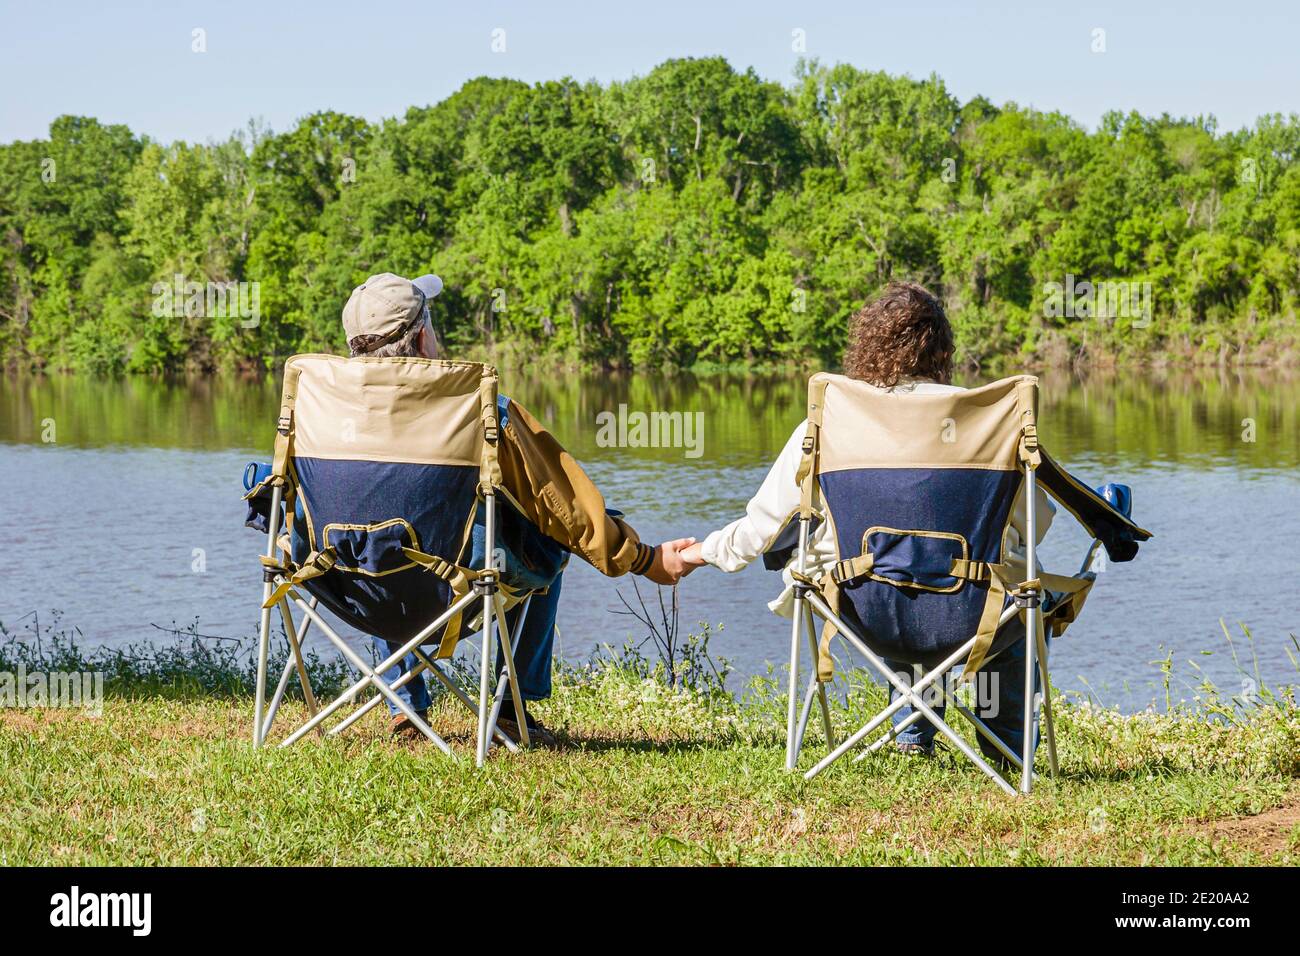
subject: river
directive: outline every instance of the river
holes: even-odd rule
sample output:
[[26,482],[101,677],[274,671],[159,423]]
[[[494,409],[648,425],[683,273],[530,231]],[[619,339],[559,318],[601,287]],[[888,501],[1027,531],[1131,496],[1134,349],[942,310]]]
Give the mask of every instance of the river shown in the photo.
[[[1054,455],[1087,482],[1124,481],[1134,489],[1134,518],[1155,534],[1133,563],[1106,566],[1080,621],[1053,648],[1053,673],[1058,685],[1130,711],[1164,699],[1156,661],[1173,655],[1176,698],[1191,698],[1202,673],[1235,694],[1248,679],[1272,685],[1297,682],[1294,638],[1300,625],[1300,376],[1264,370],[1132,371],[1084,377],[1044,374],[1040,435]],[[0,481],[4,485],[8,552],[0,567],[0,621],[12,633],[59,612],[85,647],[169,639],[151,625],[184,627],[197,620],[200,633],[245,639],[254,633],[259,595],[258,536],[243,528],[239,478],[247,460],[268,458],[279,398],[277,380],[215,377],[176,381],[0,376]],[[799,376],[603,376],[505,373],[502,387],[550,427],[646,540],[706,532],[738,516],[802,413],[804,387]],[[704,621],[724,625],[711,650],[734,664],[733,689],[785,656],[788,628],[764,608],[777,589],[777,577],[756,566],[734,576],[702,568],[678,588],[683,625]],[[635,602],[629,579],[610,581],[577,560],[566,574],[559,651],[579,661],[599,645],[643,636],[620,609],[616,589]],[[697,413],[702,430],[686,448],[607,447],[599,425],[620,408]],[[1048,569],[1074,571],[1088,542],[1063,512],[1042,547]],[[1223,619],[1236,639],[1237,664],[1219,626]]]

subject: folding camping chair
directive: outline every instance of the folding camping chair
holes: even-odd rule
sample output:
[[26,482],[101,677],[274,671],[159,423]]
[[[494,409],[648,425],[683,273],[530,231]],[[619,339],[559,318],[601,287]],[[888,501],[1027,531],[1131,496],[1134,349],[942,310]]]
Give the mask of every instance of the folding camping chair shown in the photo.
[[[941,393],[888,392],[840,375],[820,373],[810,378],[807,431],[798,478],[802,492],[797,526],[790,523],[764,556],[768,568],[785,567],[797,539],[787,721],[787,770],[796,768],[815,693],[818,697],[829,753],[804,775],[810,780],[861,742],[907,704],[914,709],[907,723],[924,718],[1009,795],[1017,790],[933,710],[923,697],[942,695],[1020,774],[1019,791],[1030,793],[1039,707],[1043,706],[1050,768],[1058,771],[1050,699],[1034,690],[1035,668],[1047,690],[1047,635],[1062,633],[1078,615],[1096,576],[1088,570],[1100,545],[1115,562],[1130,561],[1150,534],[1130,521],[1128,488],[1115,484],[1095,493],[1068,474],[1037,442],[1038,382],[1031,376],[1012,377],[979,388]],[[1021,638],[1025,640],[1024,746],[1017,755],[955,696],[946,679],[951,668],[964,663],[961,681],[969,680],[998,653]],[[829,643],[836,632],[897,690],[899,697],[837,746],[833,736],[825,686],[833,677]],[[1037,487],[1039,483],[1095,537],[1078,574],[1067,576],[1036,571]],[[810,535],[819,521],[826,521],[838,558],[831,570],[813,578],[804,565]],[[1017,507],[1023,507],[1024,559],[1008,552],[1005,536]],[[799,709],[800,655],[805,640],[816,662]],[[928,670],[909,685],[890,669],[885,659],[920,665]],[[858,759],[892,741],[904,725],[891,728]],[[1024,639],[1006,625],[1018,617],[1024,626]],[[814,616],[825,622],[820,643],[815,635]],[[1047,593],[1060,598],[1044,609]]]
[[[530,744],[513,656],[527,611],[527,597],[501,583],[497,546],[497,494],[503,494],[497,460],[497,370],[487,365],[416,358],[297,355],[287,360],[273,464],[248,492],[253,526],[266,532],[253,742],[259,748],[267,738],[293,672],[297,672],[310,717],[280,742],[286,747],[316,729],[369,686],[378,693],[331,727],[330,734],[341,732],[386,698],[445,754],[452,749],[396,692],[426,670],[477,716],[476,761],[481,767],[494,740],[512,751]],[[301,651],[309,626],[315,625],[361,676],[324,707],[315,699]],[[478,702],[444,667],[464,633],[481,630]],[[362,631],[402,646],[381,662],[368,665],[321,615],[323,608]],[[278,608],[291,651],[269,706],[265,707],[271,611]],[[466,566],[477,508],[484,508],[486,558],[481,569]],[[521,739],[514,741],[496,725],[508,686]],[[419,660],[390,684],[381,675],[412,652]],[[493,639],[499,641],[505,668],[492,689]],[[506,606],[521,603],[512,635],[506,624]]]

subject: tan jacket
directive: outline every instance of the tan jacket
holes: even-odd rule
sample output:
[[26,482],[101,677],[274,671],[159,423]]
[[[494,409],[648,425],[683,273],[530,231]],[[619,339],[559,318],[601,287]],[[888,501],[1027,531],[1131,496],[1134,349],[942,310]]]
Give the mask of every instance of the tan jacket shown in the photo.
[[654,548],[641,542],[635,530],[621,518],[608,516],[602,495],[577,462],[550,433],[519,404],[510,399],[498,455],[504,488],[523,512],[544,534],[568,548],[607,576],[616,577],[627,573],[644,574],[653,562]]

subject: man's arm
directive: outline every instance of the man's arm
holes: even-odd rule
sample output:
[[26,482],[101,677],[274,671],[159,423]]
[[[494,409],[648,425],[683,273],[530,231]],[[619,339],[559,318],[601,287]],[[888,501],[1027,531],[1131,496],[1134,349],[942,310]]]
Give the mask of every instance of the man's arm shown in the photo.
[[577,462],[537,420],[511,399],[505,416],[498,456],[504,488],[540,531],[569,549],[607,576],[619,576],[629,572],[641,574],[663,571],[664,555],[657,549],[642,543],[634,529],[620,518],[608,516],[603,496]]

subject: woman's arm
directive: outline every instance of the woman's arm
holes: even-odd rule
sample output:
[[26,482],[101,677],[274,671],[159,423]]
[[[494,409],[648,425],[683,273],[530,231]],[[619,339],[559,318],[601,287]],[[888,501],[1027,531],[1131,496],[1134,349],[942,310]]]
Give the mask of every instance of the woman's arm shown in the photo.
[[695,557],[724,571],[733,572],[741,570],[764,552],[800,505],[800,490],[795,480],[802,454],[802,442],[807,430],[807,422],[801,422],[794,430],[757,492],[748,503],[745,515],[707,536],[702,543],[683,552],[683,558],[690,564]]

